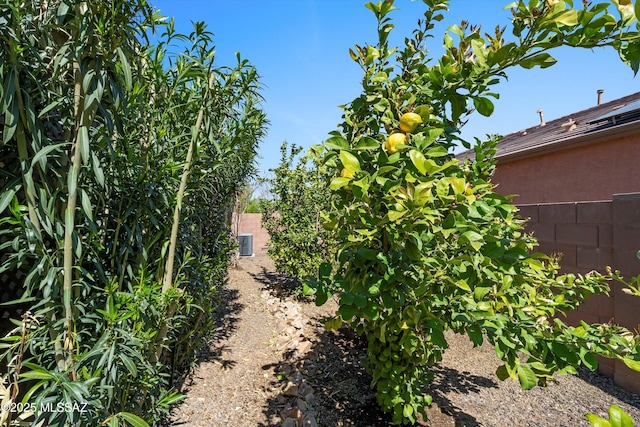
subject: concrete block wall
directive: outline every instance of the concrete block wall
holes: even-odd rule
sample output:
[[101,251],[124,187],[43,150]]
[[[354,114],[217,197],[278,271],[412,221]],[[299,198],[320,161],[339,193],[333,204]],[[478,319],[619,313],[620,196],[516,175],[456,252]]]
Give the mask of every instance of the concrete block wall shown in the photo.
[[[585,274],[593,270],[604,272],[606,265],[620,271],[624,278],[630,278],[640,274],[640,261],[636,255],[640,247],[640,193],[614,195],[612,201],[578,202],[520,205],[520,215],[525,218],[530,218],[526,228],[533,233],[540,245],[538,250],[547,254],[561,254],[561,273],[574,273]],[[606,323],[612,321],[631,330],[640,330],[640,298],[627,295],[622,292],[622,285],[613,282],[611,296],[598,295],[592,296],[577,311],[569,313],[566,320],[570,324],[577,325],[581,319],[590,323]],[[600,359],[600,371],[613,378],[616,384],[640,394],[640,374],[632,371],[619,361]]]
[[269,239],[269,235],[267,231],[261,227],[262,214],[258,213],[244,213],[246,214],[241,214],[239,223],[238,234],[252,234],[253,248],[253,253],[265,252],[267,248],[266,245]]

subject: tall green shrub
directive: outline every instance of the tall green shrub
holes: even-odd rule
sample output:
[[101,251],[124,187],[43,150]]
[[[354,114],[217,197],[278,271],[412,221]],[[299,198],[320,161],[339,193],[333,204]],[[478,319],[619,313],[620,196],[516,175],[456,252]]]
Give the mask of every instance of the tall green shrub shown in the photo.
[[298,281],[311,277],[316,273],[319,265],[330,260],[331,255],[336,248],[334,234],[322,227],[323,221],[321,213],[331,208],[331,195],[325,183],[327,176],[324,168],[312,163],[309,155],[301,155],[303,148],[292,144],[290,148],[286,142],[281,146],[281,158],[279,166],[272,170],[274,177],[267,179],[273,199],[261,200],[262,225],[269,232],[270,238],[267,253],[274,261],[277,271],[282,274]]
[[[2,343],[2,359],[7,368],[12,398],[35,404],[34,424],[44,420],[49,425],[87,425],[156,422],[179,397],[171,386],[174,370],[187,367],[213,327],[211,312],[216,305],[216,292],[226,281],[226,271],[233,243],[229,236],[229,214],[238,187],[253,172],[257,145],[264,133],[266,118],[260,107],[259,80],[255,69],[239,56],[234,67],[215,66],[212,34],[199,22],[190,34],[177,34],[171,21],[165,23],[146,1],[89,2],[74,0],[7,2],[0,5],[0,79],[2,83],[0,119],[2,126],[0,188],[0,273],[24,274],[20,299],[11,303],[29,310]],[[48,410],[60,403],[75,410],[65,411]],[[146,40],[150,34],[158,40],[152,45]]]
[[494,192],[490,179],[494,168],[495,140],[475,142],[476,161],[462,164],[450,154],[466,116],[474,111],[486,116],[493,112],[492,98],[499,96],[490,90],[511,66],[546,67],[556,62],[548,51],[556,46],[614,46],[636,71],[640,60],[634,12],[628,3],[583,3],[580,9],[565,1],[521,1],[512,3],[511,37],[499,25],[493,34],[483,34],[480,28],[466,23],[448,28],[443,37],[445,53],[441,58],[431,61],[427,47],[435,21],[442,20],[447,1],[425,0],[426,13],[402,49],[389,46],[388,37],[394,26],[388,14],[394,9],[392,1],[366,4],[378,21],[378,41],[376,45],[355,46],[350,55],[363,69],[362,94],[344,107],[344,122],[323,145],[322,165],[334,173],[329,185],[335,196],[326,224],[334,229],[339,241],[335,271],[321,267],[319,279],[307,288],[321,305],[332,293],[330,286],[339,286],[339,318],[331,326],[347,322],[368,340],[368,364],[380,406],[398,423],[414,423],[432,398],[423,392],[429,366],[439,362],[448,345],[444,331],[466,334],[475,346],[490,342],[503,364],[496,373],[500,379],[513,378],[525,389],[544,384],[556,373],[575,372],[575,366],[597,367],[595,355],[620,358],[630,365],[639,360],[640,337],[616,325],[582,325],[573,328],[562,322],[562,314],[577,307],[588,295],[610,291],[605,278],[596,272],[586,276],[559,275],[555,260],[533,252],[537,241],[523,231],[524,222],[508,199]]

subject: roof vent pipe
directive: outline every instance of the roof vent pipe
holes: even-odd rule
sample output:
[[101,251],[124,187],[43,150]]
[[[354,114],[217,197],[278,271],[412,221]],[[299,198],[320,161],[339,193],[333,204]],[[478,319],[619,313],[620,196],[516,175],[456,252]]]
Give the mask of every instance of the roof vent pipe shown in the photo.
[[604,91],[603,89],[598,89],[597,92],[598,95],[597,100],[597,105],[601,105],[602,101],[602,95]]
[[546,125],[545,121],[544,120],[543,111],[542,109],[538,109],[537,111],[540,117],[540,125],[541,127]]

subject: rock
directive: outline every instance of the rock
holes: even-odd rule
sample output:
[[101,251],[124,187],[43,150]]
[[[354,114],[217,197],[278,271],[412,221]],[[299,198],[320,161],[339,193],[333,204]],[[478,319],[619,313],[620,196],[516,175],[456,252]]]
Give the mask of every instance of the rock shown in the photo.
[[309,341],[306,341],[299,343],[297,347],[297,351],[300,356],[303,356],[310,351],[312,347],[312,343]]
[[282,427],[297,427],[297,422],[295,419],[291,418],[285,418],[282,424]]
[[315,390],[310,385],[305,382],[300,385],[300,394],[306,396],[307,394],[314,393]]
[[304,326],[306,322],[301,318],[299,317],[291,321],[291,326],[292,326],[298,329],[303,329]]
[[294,369],[290,364],[284,363],[279,366],[278,371],[282,374],[288,377],[291,375]]
[[276,342],[276,347],[278,350],[282,350],[286,349],[289,345],[291,341],[290,337],[286,336],[279,336]]
[[305,412],[308,408],[308,404],[307,403],[304,399],[298,398],[296,402],[301,411]]
[[318,427],[318,425],[314,415],[310,413],[307,413],[303,419],[302,426],[307,427]]
[[296,408],[291,408],[286,410],[282,412],[282,416],[284,420],[282,426],[288,425],[296,427],[302,425],[303,419],[303,412],[299,408],[295,407]]
[[316,400],[316,398],[314,393],[309,393],[304,395],[304,398],[308,405],[312,405],[315,404]]
[[299,389],[297,385],[290,381],[285,388],[283,392],[284,396],[298,396],[299,392]]

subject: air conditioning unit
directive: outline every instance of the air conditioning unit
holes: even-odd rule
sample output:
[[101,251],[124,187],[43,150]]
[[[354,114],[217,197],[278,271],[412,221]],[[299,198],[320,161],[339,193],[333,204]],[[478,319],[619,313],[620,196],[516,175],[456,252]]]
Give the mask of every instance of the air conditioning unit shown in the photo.
[[239,234],[238,237],[239,248],[240,256],[252,256],[253,252],[252,238],[252,234]]

